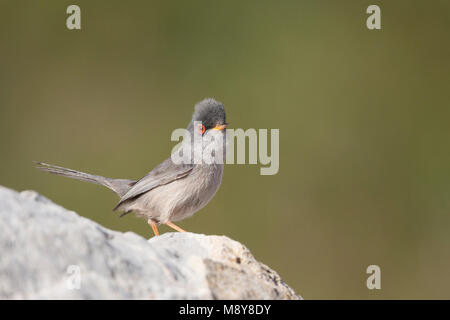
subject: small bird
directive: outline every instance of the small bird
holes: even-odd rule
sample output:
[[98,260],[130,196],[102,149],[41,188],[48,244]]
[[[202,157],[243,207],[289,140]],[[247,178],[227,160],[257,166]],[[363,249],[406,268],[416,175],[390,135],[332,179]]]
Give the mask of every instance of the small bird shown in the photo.
[[[37,161],[37,168],[46,172],[105,186],[113,191],[120,197],[120,202],[112,209],[123,211],[121,217],[130,212],[134,212],[136,216],[146,218],[156,236],[159,236],[158,226],[163,223],[181,233],[186,231],[172,223],[189,217],[208,204],[218,190],[221,184],[224,166],[223,161],[195,161],[176,163],[169,157],[157,166],[140,180],[118,179],[104,177],[44,163]],[[202,142],[203,151],[207,148],[222,151],[225,160],[226,148],[226,116],[224,106],[219,102],[211,98],[207,98],[196,104],[192,119],[187,128],[187,134],[194,138],[195,129],[202,138],[208,135],[216,138],[209,138]],[[183,139],[182,145],[191,144],[193,139]]]

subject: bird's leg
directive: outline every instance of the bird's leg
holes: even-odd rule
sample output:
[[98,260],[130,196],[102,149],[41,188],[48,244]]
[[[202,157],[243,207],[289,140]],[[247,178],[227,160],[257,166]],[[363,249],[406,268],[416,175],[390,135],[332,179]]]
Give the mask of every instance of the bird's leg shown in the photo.
[[174,229],[179,232],[185,232],[187,231],[177,226],[173,223],[169,221],[168,222],[164,223],[168,226]]
[[151,226],[153,231],[155,235],[155,236],[159,236],[159,233],[157,225],[152,219],[148,219],[148,222],[150,226]]

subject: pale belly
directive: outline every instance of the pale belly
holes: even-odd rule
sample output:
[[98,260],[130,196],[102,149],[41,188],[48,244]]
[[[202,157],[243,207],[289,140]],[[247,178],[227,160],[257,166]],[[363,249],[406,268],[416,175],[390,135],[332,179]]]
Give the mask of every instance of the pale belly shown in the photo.
[[156,222],[165,223],[169,221],[178,221],[189,217],[209,203],[219,188],[221,183],[223,172],[223,164],[217,164],[213,165],[208,165],[196,166],[188,177],[173,182],[166,185],[160,186],[140,196],[129,208],[134,211],[137,215],[152,219]]

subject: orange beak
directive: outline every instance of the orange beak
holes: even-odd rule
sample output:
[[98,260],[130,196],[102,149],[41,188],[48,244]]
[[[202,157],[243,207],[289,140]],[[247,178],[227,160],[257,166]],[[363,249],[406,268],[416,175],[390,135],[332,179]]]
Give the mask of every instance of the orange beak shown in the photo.
[[212,129],[215,130],[221,131],[224,130],[227,126],[227,124],[223,124],[221,125],[217,125]]

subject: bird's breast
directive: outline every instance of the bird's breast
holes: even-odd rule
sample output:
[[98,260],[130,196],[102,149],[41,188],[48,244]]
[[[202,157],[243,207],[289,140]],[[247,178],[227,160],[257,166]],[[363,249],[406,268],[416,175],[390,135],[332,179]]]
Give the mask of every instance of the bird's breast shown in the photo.
[[214,196],[221,184],[223,172],[223,164],[216,164],[208,165],[202,164],[195,166],[191,174],[187,177],[178,181],[177,191],[173,193],[174,197],[171,198],[172,203],[167,213],[168,219],[171,221],[176,221],[181,220],[190,216],[208,204],[209,202]]

